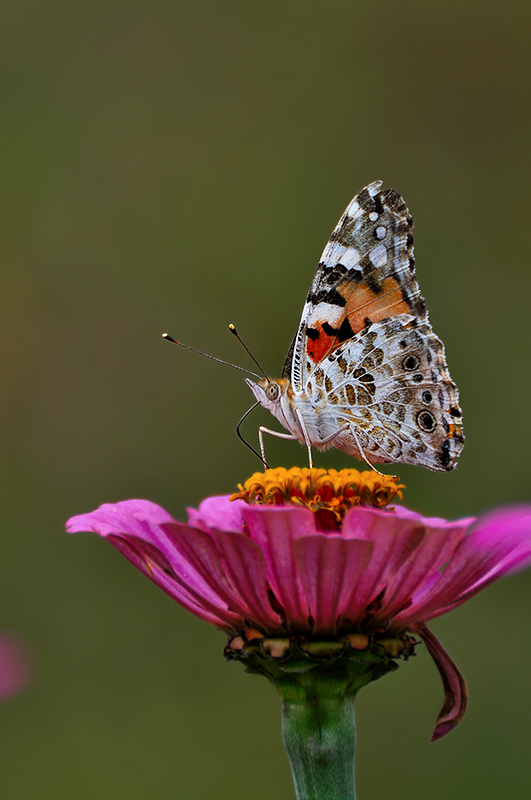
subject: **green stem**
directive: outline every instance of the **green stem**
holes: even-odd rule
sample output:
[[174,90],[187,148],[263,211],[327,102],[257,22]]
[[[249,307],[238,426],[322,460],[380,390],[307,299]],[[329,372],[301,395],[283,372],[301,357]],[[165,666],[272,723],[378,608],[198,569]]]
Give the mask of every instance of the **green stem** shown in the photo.
[[336,640],[306,640],[301,637],[253,640],[245,641],[241,635],[229,641],[225,652],[228,659],[238,659],[245,664],[247,672],[264,675],[274,684],[282,698],[282,717],[283,741],[290,761],[298,800],[355,800],[354,761],[356,740],[353,699],[363,686],[398,668],[395,660],[402,651],[409,657],[415,645],[406,637],[394,638],[384,631],[384,636],[370,638],[363,634],[352,634]]
[[297,800],[355,800],[354,765],[356,738],[353,697],[324,698],[316,696],[304,703],[282,701],[282,719],[283,741],[290,761],[296,792]]

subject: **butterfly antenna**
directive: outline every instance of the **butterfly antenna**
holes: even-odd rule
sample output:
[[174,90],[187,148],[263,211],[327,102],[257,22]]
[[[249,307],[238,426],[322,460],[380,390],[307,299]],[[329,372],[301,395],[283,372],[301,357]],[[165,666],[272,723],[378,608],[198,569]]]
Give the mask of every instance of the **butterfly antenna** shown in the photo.
[[260,379],[260,375],[240,366],[216,357],[198,350],[175,339],[166,332],[162,333],[162,337],[168,341],[176,344],[186,349],[210,359],[222,364],[227,365],[238,370],[242,371],[255,377]]
[[252,360],[256,365],[266,379],[269,380],[267,373],[263,369],[251,352],[238,333],[235,326],[231,322],[228,326],[231,332],[238,340]]
[[252,407],[247,410],[238,423],[236,429],[237,435],[240,440],[257,456],[267,470],[270,467],[260,454],[246,441],[241,433],[240,428],[243,422],[252,411],[261,404],[257,401]]

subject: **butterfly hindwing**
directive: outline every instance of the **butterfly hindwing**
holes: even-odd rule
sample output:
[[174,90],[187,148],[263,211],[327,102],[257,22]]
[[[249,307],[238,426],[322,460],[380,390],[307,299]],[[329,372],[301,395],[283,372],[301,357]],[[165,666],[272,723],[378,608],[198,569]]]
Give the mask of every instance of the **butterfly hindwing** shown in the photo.
[[372,324],[336,349],[317,367],[313,369],[306,390],[311,401],[326,408],[326,413],[320,417],[328,422],[322,438],[348,425],[348,429],[334,440],[334,445],[360,459],[359,443],[368,459],[373,462],[400,462],[421,465],[436,470],[447,470],[462,449],[463,440],[457,390],[448,373],[443,344],[427,323],[413,326],[406,316]]

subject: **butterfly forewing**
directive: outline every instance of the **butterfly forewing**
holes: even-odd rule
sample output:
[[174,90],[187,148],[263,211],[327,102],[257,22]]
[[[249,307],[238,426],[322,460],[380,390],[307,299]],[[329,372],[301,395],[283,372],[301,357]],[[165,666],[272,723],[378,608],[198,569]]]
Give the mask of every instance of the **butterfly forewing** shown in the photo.
[[290,377],[295,391],[303,391],[308,375],[308,367],[320,363],[330,351],[366,327],[367,321],[376,322],[382,319],[404,313],[412,314],[420,321],[427,321],[427,310],[414,274],[412,219],[402,198],[392,189],[380,190],[381,181],[369,185],[352,200],[334,230],[324,250],[307,298],[293,348],[286,362],[284,374]]

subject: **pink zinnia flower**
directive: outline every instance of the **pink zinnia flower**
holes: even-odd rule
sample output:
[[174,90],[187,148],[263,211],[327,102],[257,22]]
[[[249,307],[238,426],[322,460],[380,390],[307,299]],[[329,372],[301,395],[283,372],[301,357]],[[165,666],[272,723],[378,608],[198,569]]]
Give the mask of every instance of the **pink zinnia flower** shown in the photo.
[[185,608],[230,635],[226,653],[231,658],[247,659],[253,670],[266,672],[278,684],[283,662],[311,659],[305,673],[320,659],[336,664],[338,659],[356,665],[356,675],[346,670],[354,695],[359,686],[396,667],[395,659],[411,655],[420,636],[443,677],[445,702],[432,738],[440,738],[458,723],[466,710],[466,685],[454,662],[425,623],[454,609],[506,573],[531,563],[531,506],[501,510],[477,521],[471,518],[451,522],[437,518],[426,518],[401,506],[386,505],[401,493],[396,479],[369,472],[295,469],[258,472],[232,500],[227,496],[207,498],[197,509],[190,509],[188,523],[177,522],[162,507],[142,499],[103,505],[91,513],[73,517],[67,524],[68,532],[93,531],[105,538],[162,589]]

